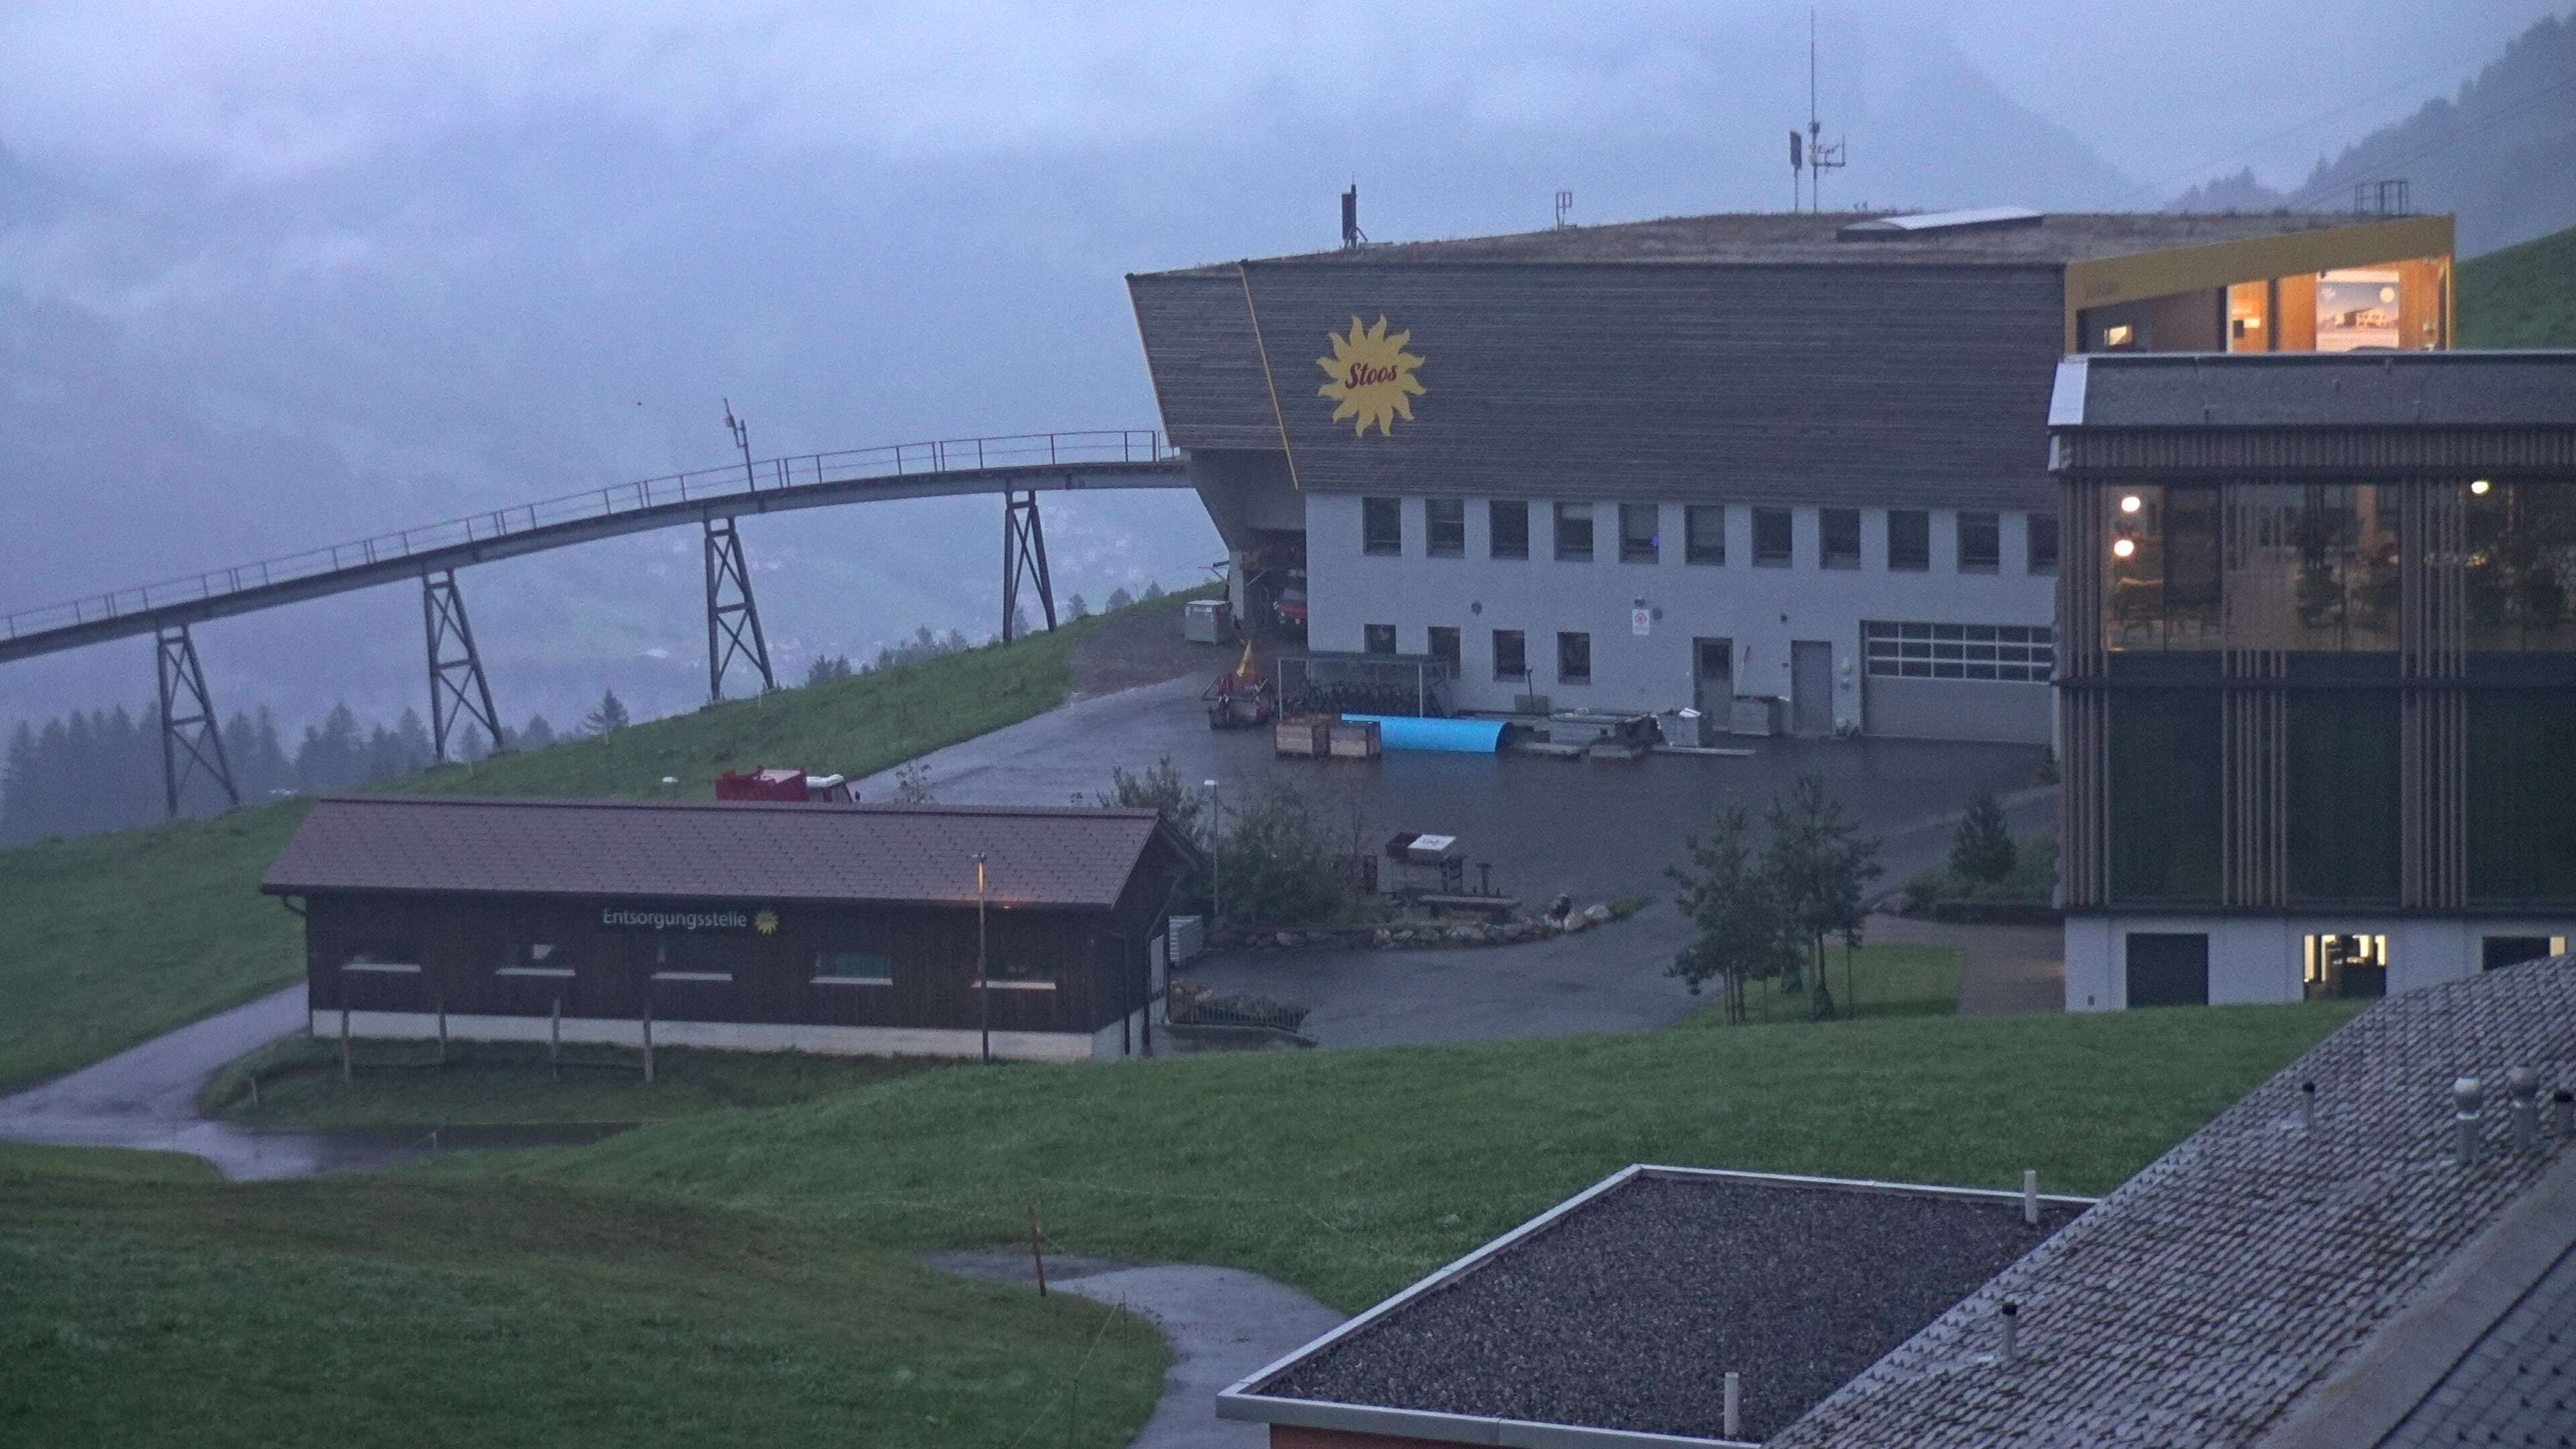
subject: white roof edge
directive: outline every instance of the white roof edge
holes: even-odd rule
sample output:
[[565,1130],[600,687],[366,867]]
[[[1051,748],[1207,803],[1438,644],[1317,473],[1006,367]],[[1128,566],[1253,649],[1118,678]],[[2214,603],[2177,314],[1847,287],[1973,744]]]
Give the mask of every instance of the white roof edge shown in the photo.
[[2082,355],[2063,357],[2057,365],[2047,423],[2051,427],[2075,427],[2084,424],[2089,359]]
[[1393,1439],[1427,1440],[1510,1449],[1759,1449],[1758,1441],[1669,1435],[1650,1432],[1284,1398],[1242,1393],[1230,1389],[1217,1396],[1218,1418],[1382,1436]]

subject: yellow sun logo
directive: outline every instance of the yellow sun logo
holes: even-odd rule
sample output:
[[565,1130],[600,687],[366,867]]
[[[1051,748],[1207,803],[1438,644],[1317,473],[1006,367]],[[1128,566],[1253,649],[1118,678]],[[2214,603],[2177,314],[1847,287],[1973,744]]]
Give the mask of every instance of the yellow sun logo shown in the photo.
[[1333,422],[1353,417],[1355,436],[1363,436],[1373,422],[1386,437],[1395,418],[1414,419],[1409,399],[1426,391],[1413,374],[1425,360],[1404,350],[1411,332],[1388,333],[1388,320],[1382,315],[1373,327],[1364,328],[1357,316],[1352,317],[1348,336],[1328,333],[1334,355],[1316,360],[1330,380],[1319,388],[1319,395],[1337,400]]
[[779,928],[780,922],[777,913],[773,910],[763,909],[756,913],[753,924],[756,931],[764,935],[775,934]]

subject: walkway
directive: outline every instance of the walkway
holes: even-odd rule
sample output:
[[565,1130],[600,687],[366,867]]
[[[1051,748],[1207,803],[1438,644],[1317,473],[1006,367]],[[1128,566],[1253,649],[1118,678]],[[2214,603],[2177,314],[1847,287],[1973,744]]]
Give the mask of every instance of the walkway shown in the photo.
[[[1048,1286],[1141,1314],[1160,1329],[1174,1352],[1162,1399],[1130,1449],[1252,1449],[1267,1443],[1266,1426],[1218,1419],[1215,1413],[1216,1393],[1339,1325],[1344,1317],[1296,1289],[1241,1270],[1187,1265],[1136,1265],[1081,1257],[1049,1257]],[[1033,1269],[1025,1253],[949,1251],[920,1255],[927,1265],[966,1276],[1034,1285]]]

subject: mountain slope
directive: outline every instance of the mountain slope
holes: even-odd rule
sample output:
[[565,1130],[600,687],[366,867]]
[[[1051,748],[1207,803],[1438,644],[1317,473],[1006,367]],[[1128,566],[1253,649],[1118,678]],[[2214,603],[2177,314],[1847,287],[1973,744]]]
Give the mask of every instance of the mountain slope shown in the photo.
[[2455,282],[2463,347],[2527,348],[2576,348],[2576,226],[2460,264]]

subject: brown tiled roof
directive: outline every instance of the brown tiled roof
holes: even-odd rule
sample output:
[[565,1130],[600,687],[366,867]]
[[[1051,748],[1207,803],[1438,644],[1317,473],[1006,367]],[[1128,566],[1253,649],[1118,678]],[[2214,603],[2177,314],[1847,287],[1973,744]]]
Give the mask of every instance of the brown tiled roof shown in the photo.
[[1174,850],[1188,851],[1147,809],[517,799],[373,794],[322,798],[262,882],[271,894],[364,891],[852,902],[903,904],[975,902],[975,854],[985,854],[993,904],[1105,909],[1114,905],[1158,835]]

